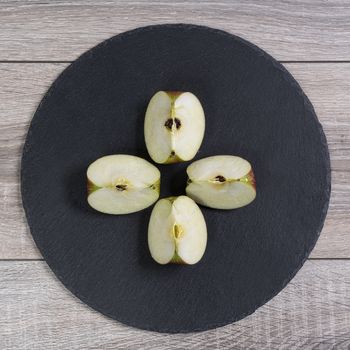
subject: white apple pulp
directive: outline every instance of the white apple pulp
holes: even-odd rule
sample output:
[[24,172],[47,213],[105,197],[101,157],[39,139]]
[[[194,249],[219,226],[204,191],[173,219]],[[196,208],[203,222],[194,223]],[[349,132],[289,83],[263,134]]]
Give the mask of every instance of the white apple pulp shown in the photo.
[[187,169],[188,178],[189,178],[186,190],[187,195],[199,204],[216,209],[233,209],[245,206],[253,201],[256,196],[255,181],[253,172],[250,163],[242,158],[234,156],[212,156],[193,162]]
[[125,214],[135,212],[146,208],[154,203],[159,198],[160,172],[156,167],[145,160],[136,156],[124,155],[110,155],[101,158],[92,163],[87,170],[88,188],[88,202],[91,207],[101,212],[109,214]]
[[172,163],[180,161],[187,161],[193,158],[196,154],[202,142],[205,128],[205,121],[204,112],[200,102],[196,96],[189,92],[172,92],[158,91],[151,99],[147,108],[144,125],[144,132],[146,145],[151,158],[157,163]]
[[154,260],[160,264],[174,263],[191,264],[197,263],[202,257],[206,249],[207,237],[207,230],[205,220],[200,209],[194,201],[186,196],[179,196],[162,199],[156,203],[153,209],[149,223],[148,232],[148,243],[151,254]]

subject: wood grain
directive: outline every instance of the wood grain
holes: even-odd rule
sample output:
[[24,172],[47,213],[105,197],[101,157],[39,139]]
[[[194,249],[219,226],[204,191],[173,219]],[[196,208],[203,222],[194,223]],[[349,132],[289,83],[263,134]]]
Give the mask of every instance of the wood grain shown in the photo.
[[105,317],[91,309],[70,294],[57,280],[44,262],[0,262],[0,348],[9,350],[26,349],[130,349],[134,350],[141,349],[159,350],[168,349],[270,349],[338,349],[350,349],[350,261],[336,261],[308,261],[294,279],[281,293],[250,316],[234,324],[201,333],[172,335],[141,331],[121,324]]
[[[0,259],[24,259],[39,258],[40,255],[33,243],[24,217],[19,190],[19,173],[20,159],[22,147],[31,117],[43,94],[56,76],[68,64],[57,64],[1,63],[0,68],[0,121],[0,160],[2,167],[0,174],[0,199],[1,203],[0,220]],[[336,64],[300,64],[294,63],[285,65],[299,81],[314,105],[317,113],[327,135],[331,156],[332,168],[332,194],[330,208],[322,234],[311,256],[315,258],[350,258],[350,242],[349,238],[350,220],[350,119],[349,115],[350,105],[350,63]]]
[[[31,117],[43,94],[52,81],[67,64],[41,63],[34,64],[14,63],[22,61],[71,61],[86,50],[111,36],[140,26],[162,23],[195,23],[219,28],[238,35],[258,45],[280,61],[350,61],[350,2],[346,0],[300,0],[292,1],[260,0],[238,1],[234,0],[170,1],[79,0],[75,1],[1,0],[0,5],[0,61],[9,61],[13,63],[0,63],[0,243],[0,349],[150,349],[154,350],[175,349],[337,349],[350,349],[350,260],[309,260],[289,285],[276,297],[253,314],[238,323],[203,333],[180,335],[167,335],[140,331],[115,322],[90,309],[70,294],[58,281],[43,261],[1,261],[1,259],[39,259],[40,255],[31,239],[22,208],[19,190],[19,170],[21,150]],[[320,238],[311,256],[315,258],[350,258],[350,63],[294,63],[285,65],[297,79],[313,103],[327,136],[331,154],[332,172],[332,197],[328,216]]]
[[223,0],[215,1],[211,0],[193,1],[178,0],[174,1],[150,1],[146,0],[130,1],[117,0],[113,1],[81,1],[48,1],[2,0],[0,4],[0,60],[73,60],[84,51],[111,36],[136,27],[153,24],[182,22],[212,26],[238,35],[256,44],[280,60],[350,60],[350,2],[346,0],[305,0],[287,1],[265,0],[243,1]]

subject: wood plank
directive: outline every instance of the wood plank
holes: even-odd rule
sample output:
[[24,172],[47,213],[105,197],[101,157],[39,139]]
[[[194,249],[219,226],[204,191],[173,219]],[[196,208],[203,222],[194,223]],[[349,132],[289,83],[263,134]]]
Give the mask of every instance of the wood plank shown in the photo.
[[281,293],[250,316],[234,324],[201,333],[169,335],[143,331],[128,327],[105,317],[94,311],[70,294],[57,280],[44,262],[0,262],[0,310],[0,349],[18,349],[152,349],[247,349],[350,349],[350,261],[320,261],[308,261],[294,279]]
[[257,0],[243,1],[221,0],[186,1],[182,0],[171,1],[141,0],[135,1],[109,0],[97,1],[56,1],[52,2],[16,0],[0,1],[0,60],[72,60],[89,48],[113,35],[138,27],[153,24],[182,22],[211,26],[236,34],[254,43],[264,49],[279,60],[350,60],[350,2],[346,0],[307,0],[285,1],[269,0],[261,1]]
[[[0,67],[0,120],[0,161],[2,165],[2,170],[0,174],[0,199],[1,203],[0,220],[0,259],[17,259],[36,258],[41,257],[31,239],[24,217],[18,186],[20,157],[23,143],[31,117],[37,105],[50,83],[67,64],[39,64],[19,63],[15,64],[3,63]],[[311,256],[315,258],[350,258],[350,242],[349,238],[350,220],[350,119],[349,115],[350,105],[350,63],[336,64],[300,64],[294,63],[285,65],[296,77],[313,103],[327,136],[331,153],[333,184],[330,208],[322,234]]]
[[330,151],[332,172],[332,191],[330,205],[324,228],[320,238],[311,256],[315,258],[350,257],[350,242],[349,238],[350,228],[350,116],[349,112],[350,108],[350,64],[329,64],[323,63],[316,66],[310,63],[301,65],[295,64],[284,65],[294,76],[299,82],[305,92],[312,102],[326,135]]
[[1,208],[0,213],[0,259],[23,258],[37,258],[41,257],[30,235],[21,202],[19,180],[20,159],[23,145],[30,121],[37,106],[50,83],[66,65],[50,64],[46,65],[32,64],[0,64],[0,83],[1,87],[0,94],[0,160],[1,164],[0,185]]

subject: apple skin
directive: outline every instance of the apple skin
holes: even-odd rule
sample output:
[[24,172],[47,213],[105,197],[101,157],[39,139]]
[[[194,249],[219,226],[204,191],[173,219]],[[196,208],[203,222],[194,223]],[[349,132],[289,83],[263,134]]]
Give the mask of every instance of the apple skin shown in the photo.
[[253,170],[251,170],[246,176],[239,179],[239,181],[244,182],[245,182],[250,185],[256,190],[256,185],[255,176]]
[[175,154],[173,155],[171,154],[167,160],[162,164],[173,164],[181,162],[182,162],[184,161]]
[[171,260],[170,263],[174,264],[183,265],[187,265],[187,263],[185,263],[178,255],[176,251],[174,254],[174,255]]
[[102,187],[100,187],[96,185],[88,179],[87,180],[87,194],[89,195],[95,191],[101,188]]

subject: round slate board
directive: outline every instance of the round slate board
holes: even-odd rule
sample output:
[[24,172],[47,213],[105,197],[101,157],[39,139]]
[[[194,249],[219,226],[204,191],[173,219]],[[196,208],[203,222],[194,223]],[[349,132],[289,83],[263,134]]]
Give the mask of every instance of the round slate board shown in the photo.
[[[330,165],[326,139],[311,105],[296,82],[283,66],[257,47],[237,37],[221,31],[199,26],[177,24],[145,27],[115,36],[84,54],[60,75],[44,97],[32,121],[24,148],[22,162],[22,198],[32,235],[43,256],[56,275],[69,290],[91,307],[119,321],[139,328],[163,332],[188,332],[205,330],[225,325],[249,315],[283,289],[300,268],[314,246],[324,222],[330,195]],[[104,215],[89,208],[86,199],[86,169],[91,162],[104,155],[122,153],[140,156],[149,160],[143,136],[143,118],[148,101],[157,90],[180,90],[193,92],[202,102],[206,117],[205,139],[195,159],[213,155],[230,154],[242,156],[252,162],[257,182],[257,199],[251,204],[241,209],[224,211],[202,208],[208,227],[208,243],[206,252],[201,262],[194,266],[158,265],[151,259],[147,245],[147,229],[151,208],[134,214],[119,216]],[[162,176],[161,197],[184,194],[187,163],[159,166]]]

